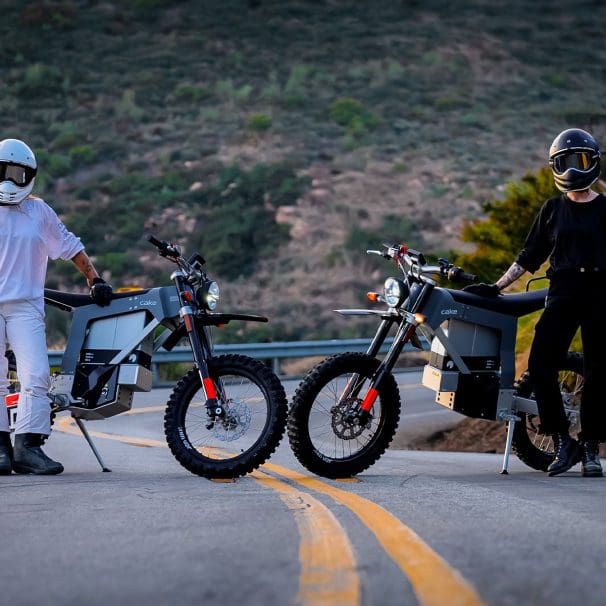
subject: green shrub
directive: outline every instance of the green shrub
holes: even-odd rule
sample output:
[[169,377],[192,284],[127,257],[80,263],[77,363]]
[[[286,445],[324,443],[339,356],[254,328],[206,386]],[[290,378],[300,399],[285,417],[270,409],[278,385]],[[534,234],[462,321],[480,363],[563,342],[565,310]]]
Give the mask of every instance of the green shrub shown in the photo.
[[18,91],[20,95],[27,95],[36,96],[53,94],[61,90],[63,79],[61,72],[58,68],[40,63],[35,63],[25,68],[22,78],[18,86]]
[[137,105],[135,95],[135,91],[131,89],[125,89],[120,100],[115,106],[115,114],[120,119],[132,121],[139,121],[144,116],[145,112],[142,108]]
[[231,79],[226,79],[224,80],[219,80],[215,85],[215,94],[221,99],[230,103],[239,104],[245,103],[249,99],[252,92],[252,86],[247,84],[240,87],[236,86]]
[[406,73],[406,71],[402,64],[398,61],[393,60],[389,60],[385,69],[386,78],[390,81],[397,81],[402,79]]
[[272,71],[269,76],[269,82],[262,90],[260,96],[261,99],[271,102],[275,102],[279,100],[281,96],[282,92],[282,88],[279,83],[277,73],[274,71]]
[[97,256],[96,263],[99,271],[109,271],[113,279],[129,275],[134,276],[140,274],[142,268],[137,258],[132,254],[124,252],[110,252]]
[[466,112],[460,116],[459,120],[459,124],[469,127],[474,127],[481,128],[486,126],[486,118],[482,115],[476,112]]
[[174,93],[175,99],[178,101],[194,103],[208,99],[212,96],[212,92],[209,88],[188,84],[181,84],[176,87]]
[[304,106],[308,97],[307,81],[312,71],[311,67],[304,65],[294,65],[291,69],[288,79],[284,87],[284,102],[286,106],[291,108]]
[[356,137],[365,133],[369,130],[377,126],[380,122],[380,118],[365,108],[362,103],[355,99],[348,97],[335,100],[330,106],[329,110],[331,119],[340,126],[344,127],[349,135]]
[[282,165],[258,165],[249,171],[244,171],[237,164],[223,169],[215,183],[206,189],[195,193],[192,197],[198,202],[201,230],[191,238],[191,244],[207,258],[209,270],[227,278],[234,278],[252,273],[259,259],[272,254],[278,246],[288,238],[289,227],[275,223],[275,208],[281,205],[290,205],[299,197],[308,183],[308,179],[298,177],[292,168]]
[[559,88],[566,88],[570,85],[569,80],[566,76],[560,73],[556,72],[551,72],[545,74],[542,78],[545,83],[551,86]]
[[72,147],[69,151],[69,157],[72,165],[76,166],[80,166],[90,164],[94,162],[97,157],[97,153],[91,146],[87,145],[81,145]]
[[59,150],[64,150],[75,146],[82,141],[86,137],[82,133],[78,131],[73,122],[69,121],[58,125],[53,125],[52,130],[56,130],[57,134],[55,138],[52,142],[52,148]]
[[67,175],[71,168],[71,161],[69,157],[61,154],[51,153],[41,150],[36,152],[40,172],[45,173],[54,178],[61,177]]
[[247,121],[250,129],[254,131],[261,132],[267,131],[272,125],[272,117],[265,114],[255,114],[250,116],[249,116]]

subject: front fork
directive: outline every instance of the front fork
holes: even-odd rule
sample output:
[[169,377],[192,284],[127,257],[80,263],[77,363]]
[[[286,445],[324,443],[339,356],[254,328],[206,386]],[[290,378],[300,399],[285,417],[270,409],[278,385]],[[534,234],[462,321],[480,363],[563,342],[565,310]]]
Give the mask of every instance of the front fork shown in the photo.
[[219,400],[214,381],[211,377],[207,362],[207,350],[210,351],[210,346],[208,342],[204,343],[198,331],[194,311],[190,303],[193,299],[194,294],[186,284],[180,272],[174,272],[173,277],[176,284],[181,307],[179,313],[185,327],[192,351],[194,364],[197,369],[205,399],[205,405],[210,417],[222,417],[226,413]]
[[399,327],[391,347],[383,361],[378,368],[371,380],[370,386],[363,399],[360,405],[360,416],[362,421],[370,417],[370,412],[378,396],[380,386],[385,377],[391,373],[406,343],[411,340],[415,332],[417,324],[406,321]]
[[[360,423],[364,424],[369,421],[371,416],[370,412],[378,396],[381,383],[386,376],[390,374],[405,345],[414,335],[417,323],[403,322],[399,327],[390,350],[372,378],[370,385],[359,406],[354,413]],[[393,318],[383,320],[377,332],[366,353],[371,357],[376,357],[391,327],[397,320]],[[360,376],[355,373],[349,380],[339,400],[339,404],[351,398],[358,398],[359,393],[362,388],[363,382],[359,381]]]
[[[415,299],[410,311],[405,312],[394,338],[393,344],[372,378],[369,388],[360,405],[358,414],[362,423],[370,419],[370,413],[378,396],[380,386],[385,377],[391,373],[404,347],[414,336],[417,326],[425,321],[424,315],[417,312],[423,309],[435,285],[432,281],[427,280],[417,292]],[[378,353],[378,349],[372,353],[373,357]],[[377,334],[381,331],[382,325]]]

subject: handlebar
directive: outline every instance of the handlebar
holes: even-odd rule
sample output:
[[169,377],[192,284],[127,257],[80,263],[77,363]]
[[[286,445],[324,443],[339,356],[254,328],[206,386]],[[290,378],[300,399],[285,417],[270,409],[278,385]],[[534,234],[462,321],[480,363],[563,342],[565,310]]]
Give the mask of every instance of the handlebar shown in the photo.
[[173,262],[185,273],[187,282],[191,284],[199,283],[208,278],[202,268],[205,261],[197,252],[188,260],[183,257],[181,249],[178,245],[161,240],[150,234],[146,234],[146,239],[158,249],[160,256],[164,257]]
[[404,244],[400,245],[396,245],[384,244],[385,249],[383,251],[377,250],[366,250],[367,254],[375,254],[381,256],[386,259],[393,259],[400,268],[405,274],[410,274],[420,279],[430,275],[441,275],[452,281],[471,282],[476,282],[480,279],[477,275],[465,272],[462,268],[455,266],[447,260],[442,258],[438,259],[438,265],[428,265],[426,260],[422,253],[416,250],[410,248]]
[[181,250],[179,246],[170,243],[159,239],[149,233],[146,237],[147,240],[158,249],[161,256],[170,257],[168,258],[176,259],[181,256]]

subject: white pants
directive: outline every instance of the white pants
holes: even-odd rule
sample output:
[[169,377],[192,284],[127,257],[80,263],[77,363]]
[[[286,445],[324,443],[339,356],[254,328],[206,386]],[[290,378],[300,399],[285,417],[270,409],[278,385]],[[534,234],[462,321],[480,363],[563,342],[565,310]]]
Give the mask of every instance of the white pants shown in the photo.
[[9,431],[8,416],[3,396],[8,392],[8,362],[5,356],[7,341],[10,345],[16,357],[18,379],[21,385],[15,433],[27,433],[50,434],[50,404],[48,395],[50,380],[44,316],[32,302],[25,300],[0,303],[0,407],[0,431]]

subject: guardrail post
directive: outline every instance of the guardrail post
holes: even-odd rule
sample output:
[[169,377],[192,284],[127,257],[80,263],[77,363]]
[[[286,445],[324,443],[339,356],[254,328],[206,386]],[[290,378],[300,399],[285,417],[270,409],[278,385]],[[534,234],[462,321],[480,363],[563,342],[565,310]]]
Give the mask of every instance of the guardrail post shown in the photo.
[[152,362],[151,365],[152,380],[152,384],[153,386],[157,386],[158,385],[160,381],[159,368],[159,364],[156,362]]

